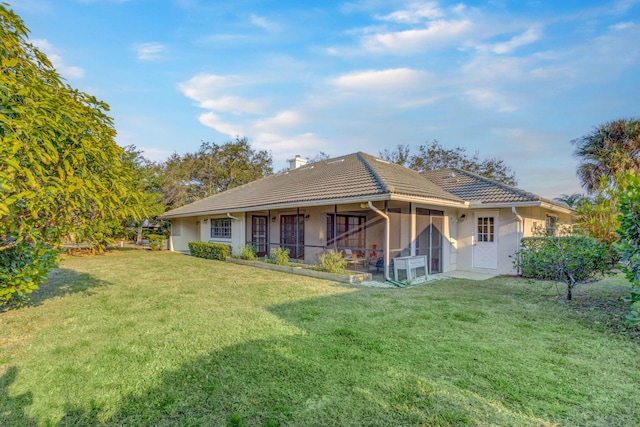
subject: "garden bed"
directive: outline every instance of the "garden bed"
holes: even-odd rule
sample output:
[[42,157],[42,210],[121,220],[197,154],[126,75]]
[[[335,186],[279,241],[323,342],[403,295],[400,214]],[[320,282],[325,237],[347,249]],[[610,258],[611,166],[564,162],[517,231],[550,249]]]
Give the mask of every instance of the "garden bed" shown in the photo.
[[268,263],[263,261],[252,261],[228,257],[225,261],[236,264],[251,266],[259,268],[299,275],[335,281],[345,283],[355,284],[367,281],[371,281],[372,277],[371,273],[353,273],[345,272],[345,274],[331,273],[324,272],[311,269],[305,265],[295,266],[286,266]]

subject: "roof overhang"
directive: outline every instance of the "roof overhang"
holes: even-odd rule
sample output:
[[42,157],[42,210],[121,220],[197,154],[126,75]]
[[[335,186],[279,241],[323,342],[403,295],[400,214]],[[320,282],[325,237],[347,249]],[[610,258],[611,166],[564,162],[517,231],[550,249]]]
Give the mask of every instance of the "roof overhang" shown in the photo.
[[487,203],[479,201],[471,201],[469,204],[469,208],[495,208],[528,207],[539,207],[556,212],[563,213],[568,215],[575,216],[576,212],[573,209],[543,200],[534,200],[536,201],[518,202]]
[[185,213],[179,213],[168,215],[163,215],[158,218],[163,219],[184,218],[189,217],[213,215],[223,215],[229,213],[233,213],[270,210],[277,210],[297,208],[347,204],[390,200],[438,205],[439,206],[465,208],[469,207],[468,202],[447,200],[415,196],[398,195],[391,193],[378,194],[365,196],[356,196],[345,198],[341,198],[301,201],[295,201],[283,203],[260,205],[197,211],[193,211]]

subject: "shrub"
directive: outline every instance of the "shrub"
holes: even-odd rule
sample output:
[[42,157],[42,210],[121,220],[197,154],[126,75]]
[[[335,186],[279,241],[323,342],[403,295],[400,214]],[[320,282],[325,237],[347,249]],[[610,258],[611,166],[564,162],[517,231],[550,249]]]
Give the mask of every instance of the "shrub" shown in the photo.
[[150,250],[155,251],[163,250],[166,246],[166,238],[164,235],[150,234],[148,237]]
[[0,311],[6,308],[22,306],[25,302],[29,301],[28,295],[37,290],[39,285],[47,280],[47,274],[49,270],[55,267],[58,260],[58,252],[43,243],[36,245],[25,242],[21,242],[0,251]]
[[577,284],[585,282],[592,278],[597,274],[607,272],[611,267],[611,260],[607,246],[590,237],[581,235],[564,236],[530,237],[522,238],[521,250],[517,252],[514,267],[520,270],[522,276],[532,278],[562,282],[567,285],[567,299],[572,300],[572,290]]
[[619,217],[618,215],[619,227],[617,232],[620,239],[620,243],[616,247],[625,262],[625,266],[624,270],[626,277],[632,285],[630,296],[627,301],[631,303],[631,311],[627,318],[630,323],[636,325],[640,325],[640,175],[636,175],[629,173],[623,178],[619,196]]
[[347,265],[347,260],[343,256],[342,252],[334,251],[335,250],[330,250],[323,253],[319,256],[319,262],[318,266],[320,271],[323,271],[331,273],[343,273]]
[[249,260],[252,261],[257,259],[255,246],[250,244],[245,244],[240,246],[238,252],[236,256],[236,258],[245,260]]
[[277,265],[287,265],[289,262],[289,258],[290,250],[282,248],[271,248],[269,257],[271,262],[275,263]]
[[223,261],[230,256],[231,252],[231,248],[229,245],[216,243],[202,242],[189,242],[188,244],[191,255],[202,258],[209,259],[219,260]]

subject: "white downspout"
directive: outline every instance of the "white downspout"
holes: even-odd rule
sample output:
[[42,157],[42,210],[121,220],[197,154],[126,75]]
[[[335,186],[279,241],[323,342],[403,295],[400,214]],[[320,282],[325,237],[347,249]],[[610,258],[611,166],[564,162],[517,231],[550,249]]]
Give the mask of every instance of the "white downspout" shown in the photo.
[[520,249],[520,242],[521,240],[520,235],[522,229],[522,234],[524,238],[524,222],[522,216],[519,215],[517,211],[515,206],[513,206],[512,209],[512,213],[516,216],[517,220],[516,229],[516,251],[517,253]]
[[246,243],[245,232],[244,221],[240,218],[239,218],[232,216],[228,211],[225,215],[229,218],[233,220],[231,221],[240,221],[241,226],[240,231],[240,244],[241,246],[245,244]]
[[390,257],[389,245],[390,239],[390,220],[389,216],[373,205],[371,201],[368,201],[369,208],[385,219],[385,224],[384,247],[384,272],[385,280],[391,281],[389,273]]

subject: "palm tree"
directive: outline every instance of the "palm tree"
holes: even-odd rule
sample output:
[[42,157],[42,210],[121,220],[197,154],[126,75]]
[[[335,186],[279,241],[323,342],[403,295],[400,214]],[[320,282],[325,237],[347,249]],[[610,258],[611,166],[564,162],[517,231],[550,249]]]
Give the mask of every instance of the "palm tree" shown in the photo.
[[582,194],[578,193],[574,193],[570,195],[565,194],[561,194],[560,196],[554,198],[555,201],[563,203],[569,207],[574,209],[578,207],[578,202],[584,197]]
[[601,184],[611,187],[617,187],[617,180],[616,175],[623,174],[627,171],[640,171],[640,121],[636,119],[620,119],[598,126],[590,133],[572,141],[576,148],[573,155],[580,160],[577,170],[577,174],[581,181],[582,185],[589,194],[595,193]]

